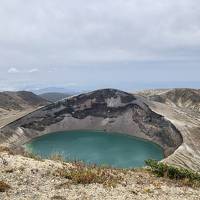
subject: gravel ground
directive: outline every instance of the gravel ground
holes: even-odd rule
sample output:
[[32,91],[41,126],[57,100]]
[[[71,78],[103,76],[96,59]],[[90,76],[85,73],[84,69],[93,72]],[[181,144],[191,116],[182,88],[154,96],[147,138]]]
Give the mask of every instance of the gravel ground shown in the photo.
[[40,161],[18,155],[11,155],[5,152],[0,152],[0,181],[3,181],[10,185],[11,188],[4,192],[0,192],[0,199],[5,200],[47,200],[52,199],[62,200],[66,199],[73,200],[91,200],[95,199],[102,200],[112,200],[116,199],[123,200],[142,199],[175,200],[192,199],[200,200],[200,188],[196,189],[185,186],[181,186],[179,182],[172,181],[168,179],[160,178],[156,177],[149,172],[143,169],[137,170],[129,170],[125,172],[118,170],[123,179],[115,188],[107,187],[101,184],[90,184],[86,185],[70,183],[68,179],[55,175],[55,171],[64,167],[69,168],[76,167],[72,164],[68,163],[64,164],[61,162],[48,160]]

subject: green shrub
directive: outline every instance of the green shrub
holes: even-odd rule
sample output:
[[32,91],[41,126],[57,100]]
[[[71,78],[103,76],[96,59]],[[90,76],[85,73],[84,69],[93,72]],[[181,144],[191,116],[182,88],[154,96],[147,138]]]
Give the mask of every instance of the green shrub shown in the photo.
[[152,172],[156,174],[157,176],[162,177],[167,177],[171,179],[182,180],[187,180],[194,184],[195,185],[200,185],[200,174],[191,170],[183,168],[179,168],[174,166],[172,166],[153,160],[149,160],[145,161],[146,165],[150,167]]

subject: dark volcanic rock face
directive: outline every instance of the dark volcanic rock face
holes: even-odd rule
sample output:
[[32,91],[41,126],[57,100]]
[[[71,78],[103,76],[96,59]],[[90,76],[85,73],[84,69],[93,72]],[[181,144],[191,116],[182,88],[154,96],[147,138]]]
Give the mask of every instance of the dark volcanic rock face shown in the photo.
[[[46,126],[56,123],[63,120],[67,113],[73,117],[79,119],[83,119],[89,116],[107,118],[112,118],[117,117],[131,108],[138,105],[131,102],[137,99],[133,95],[120,91],[112,89],[105,89],[103,90],[99,90],[89,93],[80,95],[70,98],[51,104],[40,110],[36,115],[43,111],[43,115],[40,117],[36,117],[36,120],[31,119],[30,122],[21,124],[21,127],[34,129],[37,130],[44,130]],[[117,98],[119,103],[114,106],[110,106],[106,103],[110,98],[114,104]],[[24,120],[19,119],[20,123]]]
[[[106,89],[102,90],[99,90],[85,94],[78,95],[49,105],[18,120],[3,129],[5,133],[7,130],[7,135],[13,135],[12,131],[14,132],[19,127],[25,132],[43,132],[45,135],[47,129],[53,125],[61,124],[67,130],[71,128],[75,129],[75,128],[79,129],[79,123],[85,120],[85,123],[88,123],[88,116],[89,118],[97,121],[95,128],[106,130],[116,130],[120,132],[124,131],[131,135],[134,135],[142,138],[149,139],[159,144],[164,148],[170,148],[166,152],[168,154],[175,150],[182,142],[182,138],[179,132],[169,121],[165,120],[162,116],[155,113],[146,105],[140,97],[122,91],[111,89]],[[71,127],[71,122],[76,122],[75,127]],[[93,124],[88,124],[88,126],[83,126],[89,128],[93,127]],[[58,125],[58,131],[61,125]],[[124,120],[124,124],[120,123]]]

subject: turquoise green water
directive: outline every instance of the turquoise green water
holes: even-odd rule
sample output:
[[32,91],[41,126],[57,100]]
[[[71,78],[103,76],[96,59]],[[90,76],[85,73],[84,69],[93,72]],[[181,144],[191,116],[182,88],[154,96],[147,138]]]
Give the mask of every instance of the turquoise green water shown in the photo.
[[163,152],[161,148],[157,145],[151,142],[147,141],[141,140],[137,138],[121,134],[113,133],[106,133],[98,131],[70,131],[66,132],[57,132],[46,135],[44,135],[33,140],[25,146],[30,151],[35,154],[39,154],[41,157],[46,158],[53,154],[58,153],[62,155],[66,160],[81,160],[87,163],[101,165],[107,165],[115,167],[122,167],[126,168],[133,167],[139,167],[144,166],[144,161],[150,158],[160,160],[163,158]]

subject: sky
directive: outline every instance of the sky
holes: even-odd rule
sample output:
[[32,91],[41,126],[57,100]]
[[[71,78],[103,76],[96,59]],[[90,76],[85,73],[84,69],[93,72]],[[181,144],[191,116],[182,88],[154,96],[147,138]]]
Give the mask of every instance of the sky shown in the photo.
[[77,90],[90,90],[109,87],[131,91],[143,89],[147,88],[188,87],[200,88],[200,0],[194,0],[90,0],[28,0],[0,0],[0,90],[20,90],[25,89],[30,90],[48,87],[62,87]]

